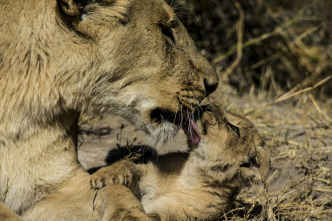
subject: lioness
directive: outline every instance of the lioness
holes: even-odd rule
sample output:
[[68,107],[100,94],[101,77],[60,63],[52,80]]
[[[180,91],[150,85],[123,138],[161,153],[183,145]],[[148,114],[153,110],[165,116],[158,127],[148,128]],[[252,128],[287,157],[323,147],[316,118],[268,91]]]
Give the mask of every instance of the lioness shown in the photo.
[[[218,82],[218,77],[209,63],[200,55],[191,39],[171,8],[162,0],[9,0],[0,0],[0,200],[16,212],[30,219],[59,219],[63,216],[82,199],[76,195],[84,191],[86,204],[77,215],[77,219],[91,217],[93,212],[93,198],[96,192],[82,183],[90,179],[89,174],[79,164],[77,156],[77,122],[80,112],[101,113],[114,113],[122,116],[147,133],[152,143],[164,142],[172,138],[181,126],[181,122],[172,120],[179,115],[186,116],[197,107],[200,101],[216,89]],[[106,207],[114,201],[109,197],[104,197]],[[112,189],[102,194],[112,196]],[[64,209],[62,202],[68,202]],[[47,213],[40,208],[47,208]]]
[[173,153],[153,158],[146,164],[136,164],[126,159],[99,170],[92,175],[91,185],[98,190],[109,184],[123,184],[128,186],[140,200],[145,210],[151,218],[166,220],[172,219],[177,220],[185,220],[189,218],[196,218],[204,220],[216,220],[228,210],[234,198],[242,187],[265,178],[269,171],[269,156],[262,146],[262,140],[254,126],[249,120],[214,106],[202,114],[200,128],[202,139],[198,145],[189,141],[189,153]]
[[0,220],[3,221],[23,221],[21,217],[20,217],[16,214],[9,208],[4,204],[2,203],[0,203]]

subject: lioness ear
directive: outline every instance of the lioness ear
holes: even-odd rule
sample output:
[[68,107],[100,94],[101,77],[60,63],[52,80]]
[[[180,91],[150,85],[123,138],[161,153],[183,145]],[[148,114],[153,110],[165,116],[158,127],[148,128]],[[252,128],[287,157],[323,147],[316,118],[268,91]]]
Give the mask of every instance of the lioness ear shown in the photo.
[[78,18],[80,15],[80,10],[86,2],[85,0],[57,0],[58,4],[59,7],[61,12],[70,17],[74,18]]

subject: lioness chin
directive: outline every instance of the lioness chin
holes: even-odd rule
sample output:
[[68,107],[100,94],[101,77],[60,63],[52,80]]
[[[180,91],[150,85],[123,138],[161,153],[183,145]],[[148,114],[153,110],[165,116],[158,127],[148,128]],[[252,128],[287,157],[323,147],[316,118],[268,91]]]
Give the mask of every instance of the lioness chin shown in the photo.
[[203,113],[199,126],[202,139],[198,145],[194,145],[189,141],[189,153],[175,153],[154,157],[146,164],[136,164],[126,159],[99,170],[92,175],[91,183],[94,188],[100,189],[111,184],[122,184],[128,186],[139,199],[149,216],[158,220],[185,220],[189,218],[197,218],[203,220],[216,220],[228,210],[233,200],[242,188],[260,180],[265,179],[269,171],[269,155],[262,146],[262,140],[254,126],[249,120],[214,106]]
[[[152,142],[164,142],[172,138],[182,126],[178,119],[185,118],[197,107],[202,100],[216,89],[218,82],[218,77],[209,63],[198,52],[193,42],[171,8],[162,0],[13,0],[9,1],[1,0],[0,5],[0,169],[0,201],[27,219],[51,219],[60,220],[78,205],[80,200],[87,208],[77,209],[72,218],[77,221],[98,214],[107,219],[103,214],[112,203],[111,197],[105,197],[104,207],[100,207],[100,213],[93,212],[93,199],[96,192],[83,184],[78,188],[73,187],[90,179],[88,174],[80,165],[77,158],[77,121],[81,112],[100,113],[113,113],[123,116],[137,127],[145,131]],[[73,200],[63,206],[62,200],[69,198]],[[103,194],[112,196],[112,191],[103,191]],[[86,193],[86,198],[76,195],[81,192]],[[48,208],[47,213],[40,208]]]

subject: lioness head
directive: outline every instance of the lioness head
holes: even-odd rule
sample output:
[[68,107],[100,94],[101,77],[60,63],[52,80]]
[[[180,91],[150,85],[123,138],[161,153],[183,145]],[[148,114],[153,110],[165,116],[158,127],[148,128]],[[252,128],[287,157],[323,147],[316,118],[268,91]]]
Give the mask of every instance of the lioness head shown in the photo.
[[253,182],[257,182],[265,179],[270,169],[269,163],[270,163],[268,152],[262,147],[263,143],[262,139],[252,122],[239,115],[234,114],[214,105],[209,105],[205,110],[201,118],[201,124],[199,124],[201,132],[201,140],[197,147],[191,146],[191,148],[196,149],[211,163],[211,170],[215,173],[214,177],[217,177],[221,183],[226,182],[235,188],[240,188]]
[[[214,70],[208,62],[197,50],[194,43],[173,11],[163,0],[58,0],[59,12],[58,22],[72,37],[66,40],[74,42],[82,42],[82,50],[72,55],[72,64],[59,67],[57,78],[67,78],[66,87],[63,91],[66,104],[72,108],[78,108],[82,110],[112,112],[120,115],[148,133],[155,143],[164,142],[174,136],[181,124],[199,104],[201,100],[214,91],[218,83],[218,77]],[[75,60],[75,56],[84,58],[82,63]],[[71,73],[70,78],[62,73]],[[73,92],[76,99],[71,99]],[[64,83],[64,79],[57,81]]]

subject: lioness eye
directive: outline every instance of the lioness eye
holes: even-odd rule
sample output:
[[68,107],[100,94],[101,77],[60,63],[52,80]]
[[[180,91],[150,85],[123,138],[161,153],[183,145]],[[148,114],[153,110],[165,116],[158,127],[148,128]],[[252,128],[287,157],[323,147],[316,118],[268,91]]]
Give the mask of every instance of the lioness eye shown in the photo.
[[227,124],[234,133],[238,136],[240,136],[239,129],[239,128],[235,126],[228,122],[227,123]]
[[159,26],[163,35],[170,39],[173,43],[175,42],[175,38],[171,29],[171,28],[168,27],[162,24],[159,24]]

